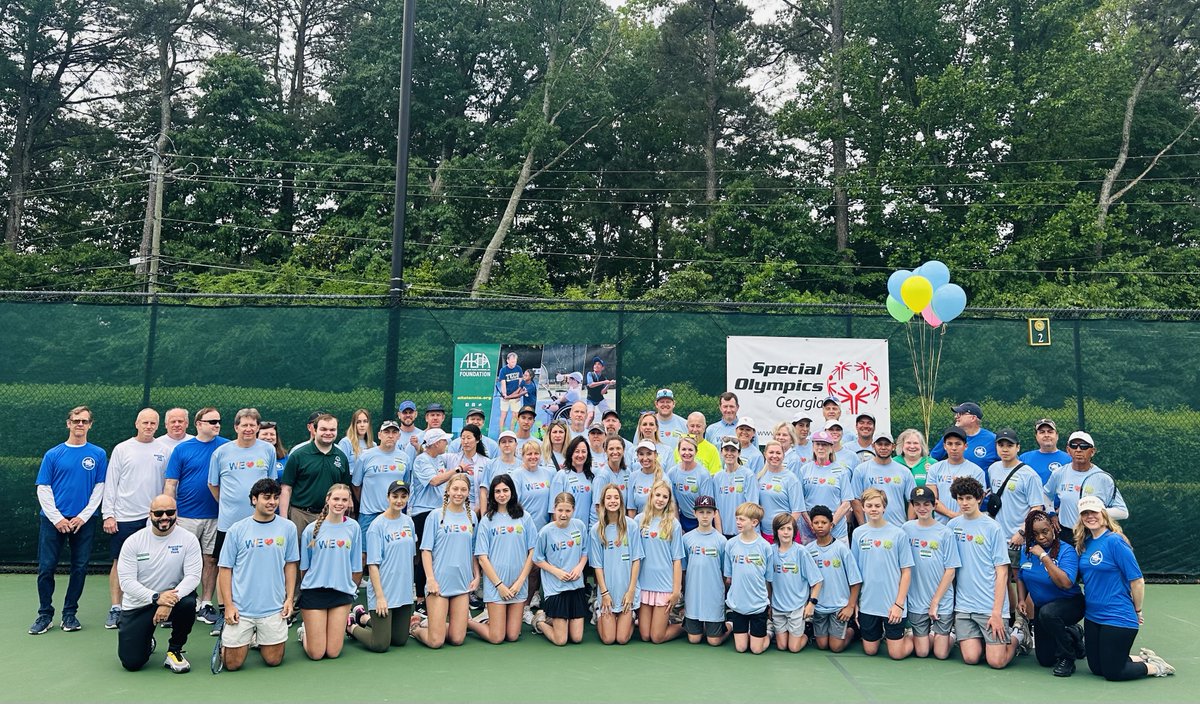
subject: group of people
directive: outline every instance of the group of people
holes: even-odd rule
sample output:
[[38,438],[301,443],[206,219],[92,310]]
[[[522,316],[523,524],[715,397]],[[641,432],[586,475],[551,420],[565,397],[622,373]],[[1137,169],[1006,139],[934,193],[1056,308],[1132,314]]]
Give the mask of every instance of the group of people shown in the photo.
[[310,659],[339,657],[347,637],[378,653],[405,644],[410,636],[431,648],[462,644],[469,633],[494,644],[519,639],[523,625],[557,645],[580,642],[590,620],[605,644],[680,639],[717,646],[731,639],[738,652],[800,651],[809,643],[838,653],[859,639],[866,654],[948,658],[957,643],[963,662],[1003,668],[1031,641],[1039,663],[1069,677],[1082,657],[1093,673],[1114,681],[1175,672],[1152,650],[1131,651],[1142,620],[1144,582],[1129,542],[1116,521],[1129,515],[1113,476],[1093,464],[1096,443],[1086,431],[1072,432],[1062,452],[1053,419],[1035,421],[1036,449],[1023,453],[1015,430],[985,430],[979,404],[963,402],[931,451],[921,432],[882,433],[869,413],[843,419],[837,398],[825,399],[819,420],[800,414],[772,427],[772,439],[759,448],[754,420],[741,416],[735,393],[719,396],[720,419],[709,425],[701,412],[677,416],[672,390],[662,388],[627,440],[614,410],[588,425],[586,404],[535,432],[536,409],[516,408],[517,428],[486,437],[483,411],[473,409],[457,439],[441,429],[446,413],[438,403],[425,407],[425,428],[416,427],[417,405],[407,400],[375,431],[368,411],[357,409],[340,440],[338,418],[320,411],[308,418],[308,439],[289,450],[255,408],[236,411],[233,441],[220,436],[222,416],[216,407],[197,410],[193,436],[184,409],[166,411],[166,434],[158,436],[159,413],[145,408],[135,419],[135,435],[107,453],[86,440],[93,414],[81,405],[67,415],[68,440],[47,452],[36,480],[42,511],[39,544],[39,614],[29,633],[42,634],[52,627],[54,572],[62,547],[70,544],[72,569],[60,626],[66,632],[80,629],[77,611],[98,510],[112,549],[110,628],[119,629],[118,654],[127,670],[141,669],[151,657],[155,625],[172,628],[164,667],[185,673],[184,646],[196,621],[213,625],[224,669],[237,670],[254,647],[268,666],[281,663],[291,621],[300,617],[299,640]]

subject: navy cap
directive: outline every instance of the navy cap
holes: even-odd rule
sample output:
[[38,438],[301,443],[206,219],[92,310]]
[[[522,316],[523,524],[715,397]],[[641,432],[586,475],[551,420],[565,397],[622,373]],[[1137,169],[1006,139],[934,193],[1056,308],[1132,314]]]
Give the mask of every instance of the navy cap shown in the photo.
[[716,510],[716,503],[714,497],[706,495],[700,495],[695,500],[694,509],[711,509]]
[[943,440],[948,437],[957,437],[965,442],[966,442],[967,438],[966,432],[956,426],[952,426],[943,431],[942,438]]
[[973,415],[982,420],[983,416],[981,408],[977,403],[968,401],[951,407],[955,413],[968,413]]
[[439,403],[429,403],[425,409],[425,413],[434,412],[440,412],[445,413],[444,407]]

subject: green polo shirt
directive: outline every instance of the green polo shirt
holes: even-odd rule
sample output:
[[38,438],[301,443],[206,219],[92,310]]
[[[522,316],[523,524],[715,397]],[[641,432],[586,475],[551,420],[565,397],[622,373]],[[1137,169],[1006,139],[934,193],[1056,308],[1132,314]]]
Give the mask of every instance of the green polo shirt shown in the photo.
[[347,485],[351,483],[350,463],[345,453],[334,444],[327,453],[320,452],[315,442],[308,442],[292,452],[288,457],[280,484],[292,486],[290,506],[302,509],[319,509],[324,506],[326,493],[333,484],[342,483]]

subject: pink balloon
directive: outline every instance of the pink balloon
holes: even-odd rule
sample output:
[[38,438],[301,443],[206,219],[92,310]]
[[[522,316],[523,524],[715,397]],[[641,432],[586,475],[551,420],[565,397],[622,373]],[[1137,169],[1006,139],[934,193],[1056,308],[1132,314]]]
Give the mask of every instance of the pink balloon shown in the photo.
[[931,305],[922,310],[922,318],[932,327],[937,327],[943,324],[934,312]]

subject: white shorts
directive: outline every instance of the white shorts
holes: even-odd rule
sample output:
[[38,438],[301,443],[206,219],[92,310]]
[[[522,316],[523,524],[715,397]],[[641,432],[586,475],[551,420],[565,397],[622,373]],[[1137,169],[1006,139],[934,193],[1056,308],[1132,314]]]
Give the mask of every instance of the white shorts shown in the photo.
[[522,406],[522,401],[523,397],[516,397],[518,398],[500,399],[500,411],[508,411],[515,414],[519,412]]
[[804,635],[806,623],[804,616],[804,607],[791,612],[785,612],[772,609],[772,621],[776,633],[786,632],[793,637],[799,637]]
[[223,628],[221,637],[223,646],[231,648],[245,647],[251,644],[252,639],[256,638],[258,645],[274,645],[286,642],[288,635],[288,627],[280,612],[260,618],[252,618],[241,616],[237,624],[226,622]]
[[217,519],[196,519],[179,517],[177,521],[177,525],[193,534],[197,539],[204,555],[214,555],[217,532]]

